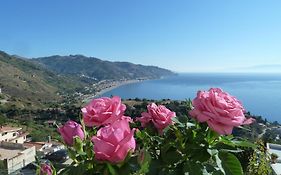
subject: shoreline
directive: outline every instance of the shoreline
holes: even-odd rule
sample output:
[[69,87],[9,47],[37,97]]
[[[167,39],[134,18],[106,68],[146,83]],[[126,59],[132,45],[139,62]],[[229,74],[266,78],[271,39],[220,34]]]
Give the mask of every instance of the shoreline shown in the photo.
[[88,102],[93,99],[101,96],[105,93],[122,86],[130,84],[142,82],[146,80],[150,80],[148,79],[143,79],[141,80],[134,80],[118,81],[112,82],[112,85],[110,87],[104,88],[94,94],[89,95],[84,98],[83,102]]
[[103,94],[119,87],[122,86],[129,84],[131,84],[141,82],[145,80],[129,80],[127,81],[120,82],[118,83],[117,81],[116,85],[114,85],[110,87],[103,89],[95,94],[95,95],[92,96],[93,98],[103,95]]

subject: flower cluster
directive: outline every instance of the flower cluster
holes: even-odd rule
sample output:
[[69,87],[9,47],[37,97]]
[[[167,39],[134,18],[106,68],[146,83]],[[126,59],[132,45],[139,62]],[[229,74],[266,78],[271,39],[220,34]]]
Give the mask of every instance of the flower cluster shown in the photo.
[[[72,155],[70,157],[79,163],[86,164],[86,169],[93,170],[93,172],[102,172],[105,174],[115,174],[115,168],[118,169],[131,167],[135,172],[138,168],[138,174],[145,174],[153,168],[148,166],[150,161],[173,156],[171,161],[163,159],[164,165],[158,163],[161,168],[157,170],[167,173],[173,169],[200,161],[210,162],[213,156],[210,152],[214,153],[223,160],[225,156],[232,157],[223,151],[217,150],[215,144],[227,144],[232,143],[235,148],[239,142],[225,141],[229,138],[224,139],[220,139],[219,135],[228,135],[232,133],[233,128],[241,125],[253,123],[253,118],[247,119],[244,114],[245,110],[240,102],[234,97],[218,88],[212,88],[208,91],[199,91],[196,98],[192,102],[192,106],[187,116],[190,116],[200,123],[206,122],[211,130],[206,129],[204,125],[191,125],[187,121],[192,119],[187,117],[186,122],[180,122],[175,113],[164,106],[153,103],[147,105],[147,111],[142,113],[134,120],[129,116],[125,116],[126,105],[122,104],[120,97],[115,96],[111,98],[105,97],[95,99],[81,109],[83,117],[81,121],[82,125],[70,120],[62,126],[57,128]],[[208,156],[203,160],[195,158],[203,151]],[[128,159],[132,159],[137,156],[137,160],[132,160],[129,166],[125,166]],[[192,167],[188,167],[183,170],[192,174]],[[49,175],[48,167],[42,167],[43,170]],[[159,132],[149,129],[152,126]],[[135,162],[139,162],[138,166],[133,165]],[[198,155],[193,153],[199,151]],[[216,166],[221,168],[221,165]]]

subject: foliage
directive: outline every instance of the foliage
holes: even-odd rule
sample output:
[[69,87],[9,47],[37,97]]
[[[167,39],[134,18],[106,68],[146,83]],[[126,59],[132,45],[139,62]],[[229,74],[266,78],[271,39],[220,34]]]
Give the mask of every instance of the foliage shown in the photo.
[[266,150],[266,148],[263,142],[262,141],[258,141],[256,144],[258,145],[256,149],[254,151],[250,159],[250,164],[249,162],[247,174],[250,175],[256,174],[257,175],[261,175],[270,174],[272,171],[269,165],[270,165],[270,160],[271,160],[270,156]]
[[0,126],[2,126],[6,124],[7,122],[6,116],[5,118],[4,116],[0,114]]
[[271,159],[277,159],[278,157],[278,155],[274,153],[271,154]]

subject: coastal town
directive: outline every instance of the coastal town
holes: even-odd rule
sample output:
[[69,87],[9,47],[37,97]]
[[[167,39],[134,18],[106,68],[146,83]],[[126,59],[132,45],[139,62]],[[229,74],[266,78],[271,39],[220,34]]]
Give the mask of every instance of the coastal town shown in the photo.
[[150,79],[145,77],[143,78],[133,79],[129,79],[111,80],[106,80],[98,81],[97,83],[93,83],[91,87],[85,87],[85,93],[81,92],[75,92],[74,95],[77,98],[79,98],[83,101],[81,102],[86,102],[92,99],[100,96],[105,93],[110,91],[121,86],[129,84],[141,82]]
[[49,136],[49,139],[44,142],[33,142],[31,137],[29,137],[29,133],[23,131],[22,128],[18,127],[4,126],[0,126],[0,174],[3,175],[7,174],[20,175],[35,175],[35,173],[37,168],[37,164],[44,161],[54,161],[62,164],[69,163],[69,157],[67,156],[65,148],[63,144],[57,141],[53,140]]

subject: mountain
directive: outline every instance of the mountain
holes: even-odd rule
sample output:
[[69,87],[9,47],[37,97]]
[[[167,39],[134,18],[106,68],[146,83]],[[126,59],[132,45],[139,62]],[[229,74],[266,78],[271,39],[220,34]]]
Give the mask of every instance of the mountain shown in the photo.
[[76,101],[81,94],[92,94],[95,90],[92,85],[102,80],[112,80],[145,79],[159,78],[163,76],[173,75],[174,73],[168,70],[152,66],[148,66],[138,65],[126,62],[110,62],[91,57],[86,57],[81,55],[59,56],[44,57],[44,58],[29,59],[15,55],[10,55],[0,50],[0,106],[11,106],[23,108],[38,108],[50,106],[57,104],[62,101],[71,103],[76,100]]
[[133,64],[128,62],[116,62],[104,61],[97,58],[92,57],[88,57],[81,55],[77,55],[61,56],[55,55],[57,56],[44,57],[32,59],[33,61],[38,63],[51,70],[59,74],[68,75],[77,75],[89,77],[99,80],[111,79],[115,80],[126,79],[136,79],[140,78],[149,79],[159,78],[163,76],[169,76],[175,74],[168,70],[161,68],[153,66],[145,66],[137,64]]
[[59,76],[55,73],[37,64],[35,64],[29,60],[9,55],[4,52],[0,51],[0,87],[2,92],[0,100],[2,100],[2,103],[9,103],[18,107],[25,107],[27,106],[35,108],[46,105],[44,104],[55,102],[62,98],[57,93],[70,91],[81,87],[83,84],[79,82],[72,78],[65,76]]

